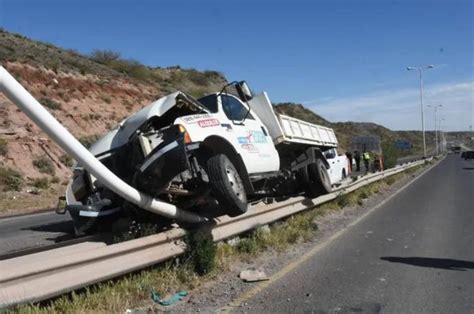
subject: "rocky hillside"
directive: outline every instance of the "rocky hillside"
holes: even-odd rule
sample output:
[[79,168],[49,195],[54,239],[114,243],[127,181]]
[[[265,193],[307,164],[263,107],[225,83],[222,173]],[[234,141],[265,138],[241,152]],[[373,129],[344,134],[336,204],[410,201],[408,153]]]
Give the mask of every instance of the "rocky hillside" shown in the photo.
[[[90,56],[85,56],[71,50],[65,50],[46,43],[31,40],[17,34],[0,31],[0,63],[12,74],[66,127],[86,145],[108,130],[125,117],[158,98],[179,89],[196,96],[220,89],[227,82],[223,75],[214,71],[199,72],[193,69],[147,67],[135,61],[121,59],[119,55],[109,51],[96,51]],[[52,206],[58,196],[64,192],[64,187],[70,174],[71,159],[14,105],[0,94],[0,194],[0,210],[19,206],[36,208]]]

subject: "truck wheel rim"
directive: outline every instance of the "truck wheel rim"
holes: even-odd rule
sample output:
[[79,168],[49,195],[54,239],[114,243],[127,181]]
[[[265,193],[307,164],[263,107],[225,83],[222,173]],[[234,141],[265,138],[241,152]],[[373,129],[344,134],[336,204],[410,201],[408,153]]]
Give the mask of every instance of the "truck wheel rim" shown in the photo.
[[231,167],[226,167],[226,172],[228,180],[236,197],[243,201],[244,200],[243,185],[242,181],[236,170]]
[[321,180],[324,185],[328,185],[328,176],[327,178],[326,173],[324,167],[323,169],[324,165],[321,165],[319,168],[321,179]]

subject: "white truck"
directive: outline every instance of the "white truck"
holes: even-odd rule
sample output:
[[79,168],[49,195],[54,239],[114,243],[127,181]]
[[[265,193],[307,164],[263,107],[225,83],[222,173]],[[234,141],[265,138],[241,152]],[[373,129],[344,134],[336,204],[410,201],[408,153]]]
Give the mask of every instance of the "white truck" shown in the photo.
[[[330,192],[332,186],[348,175],[348,162],[345,156],[338,156],[336,149],[338,142],[332,129],[276,113],[266,93],[253,96],[245,81],[231,83],[219,92],[197,99],[179,91],[157,100],[123,121],[114,129],[91,146],[90,152],[117,176],[137,190],[186,210],[202,212],[215,203],[222,213],[235,216],[245,213],[249,203],[261,200],[282,199],[302,194],[312,198]],[[66,209],[72,215],[78,234],[90,230],[101,219],[127,215],[136,215],[141,209],[110,190],[79,164],[75,167],[73,178],[66,191]],[[235,87],[237,96],[227,92],[230,85]]]

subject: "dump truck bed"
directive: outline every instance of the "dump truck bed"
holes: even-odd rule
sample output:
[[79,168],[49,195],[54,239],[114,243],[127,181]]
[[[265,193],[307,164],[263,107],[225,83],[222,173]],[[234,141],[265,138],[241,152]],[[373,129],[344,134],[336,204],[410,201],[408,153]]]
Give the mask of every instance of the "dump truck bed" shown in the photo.
[[283,143],[294,143],[311,145],[325,147],[338,147],[338,142],[333,129],[326,127],[314,124],[298,119],[289,116],[276,113],[266,93],[265,92],[256,96],[251,100],[249,102],[252,110],[255,111],[260,119],[267,128],[273,140],[275,145]]

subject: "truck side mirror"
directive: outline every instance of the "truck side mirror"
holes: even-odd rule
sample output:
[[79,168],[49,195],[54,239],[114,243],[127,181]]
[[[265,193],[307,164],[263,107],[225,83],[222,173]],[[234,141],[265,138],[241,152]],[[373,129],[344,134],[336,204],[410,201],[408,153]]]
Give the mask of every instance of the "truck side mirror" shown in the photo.
[[252,93],[246,81],[241,81],[236,84],[236,89],[238,94],[240,98],[243,102],[246,102],[252,99],[253,97]]

